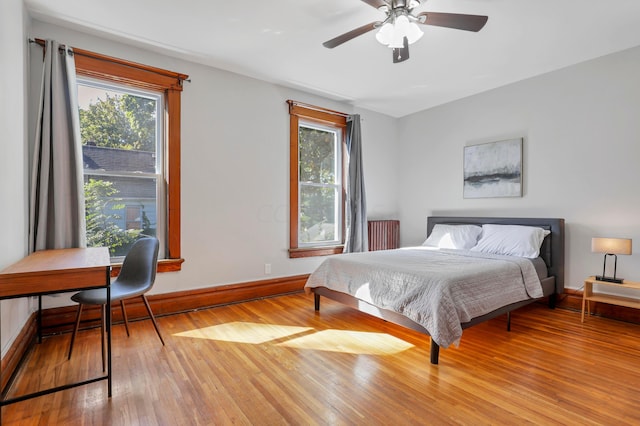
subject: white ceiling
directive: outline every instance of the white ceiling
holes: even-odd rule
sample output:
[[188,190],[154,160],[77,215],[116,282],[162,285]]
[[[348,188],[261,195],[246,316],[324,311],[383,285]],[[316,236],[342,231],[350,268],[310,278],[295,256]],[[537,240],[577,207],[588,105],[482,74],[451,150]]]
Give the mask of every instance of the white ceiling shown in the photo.
[[360,0],[268,0],[24,0],[28,11],[34,18],[115,39],[200,63],[318,94],[395,117],[399,117],[530,77],[617,51],[640,45],[640,0],[428,0],[414,10],[414,14],[426,11],[488,15],[490,20],[479,33],[442,28],[422,26],[424,37],[410,47],[410,60],[393,65],[390,50],[375,41],[375,30],[333,49],[323,48],[323,42],[364,24],[384,19],[384,14]]

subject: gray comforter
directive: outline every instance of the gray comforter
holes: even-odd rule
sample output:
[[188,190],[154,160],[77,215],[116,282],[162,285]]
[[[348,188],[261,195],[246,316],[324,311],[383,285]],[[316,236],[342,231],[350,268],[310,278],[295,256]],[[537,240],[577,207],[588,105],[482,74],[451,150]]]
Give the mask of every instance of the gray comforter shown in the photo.
[[462,250],[433,250],[423,246],[403,249],[347,254],[327,258],[310,276],[305,286],[307,290],[316,287],[322,287],[348,294],[382,308],[400,313],[425,327],[435,342],[444,348],[452,344],[457,345],[462,334],[461,324],[511,303],[543,296],[541,285],[531,260],[524,258],[487,254]]

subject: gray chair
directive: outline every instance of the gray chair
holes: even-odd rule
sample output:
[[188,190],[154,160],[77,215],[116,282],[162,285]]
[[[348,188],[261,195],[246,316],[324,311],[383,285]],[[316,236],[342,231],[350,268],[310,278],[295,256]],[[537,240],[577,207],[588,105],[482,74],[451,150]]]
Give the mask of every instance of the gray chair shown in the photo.
[[[120,302],[122,313],[127,334],[129,336],[128,322],[124,304],[124,300],[140,296],[144,303],[158,335],[163,345],[165,344],[147,299],[145,293],[151,289],[155,281],[159,243],[156,238],[142,238],[135,242],[125,258],[118,276],[111,284],[111,303]],[[79,304],[74,329],[69,348],[68,358],[70,360],[76,335],[79,328],[83,305],[101,305],[101,327],[103,372],[105,369],[104,340],[106,313],[106,288],[80,291],[70,298]]]

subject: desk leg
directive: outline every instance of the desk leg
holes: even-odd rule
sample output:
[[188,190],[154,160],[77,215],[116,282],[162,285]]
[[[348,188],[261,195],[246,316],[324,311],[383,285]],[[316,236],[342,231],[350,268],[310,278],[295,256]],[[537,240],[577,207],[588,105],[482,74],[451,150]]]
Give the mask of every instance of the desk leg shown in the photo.
[[108,393],[108,397],[111,398],[112,396],[112,345],[111,337],[112,315],[110,277],[110,267],[107,268],[106,276],[107,290],[106,288],[107,298],[106,329],[107,333],[107,359]]
[[42,295],[38,295],[38,304],[37,325],[37,334],[38,344],[42,343]]

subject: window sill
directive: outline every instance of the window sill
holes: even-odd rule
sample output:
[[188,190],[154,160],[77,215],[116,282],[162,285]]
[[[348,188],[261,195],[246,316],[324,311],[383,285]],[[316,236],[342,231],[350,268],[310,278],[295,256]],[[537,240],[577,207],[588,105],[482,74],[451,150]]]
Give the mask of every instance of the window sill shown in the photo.
[[299,248],[289,249],[289,258],[299,258],[319,256],[324,256],[336,254],[342,254],[344,246],[340,245],[338,246],[312,247],[308,248]]
[[[157,270],[158,273],[180,271],[182,263],[185,261],[182,257],[178,259],[164,259],[158,260],[157,265],[158,265]],[[110,266],[112,267],[111,274],[112,277],[117,277],[119,274],[122,264],[123,263],[115,263]]]

